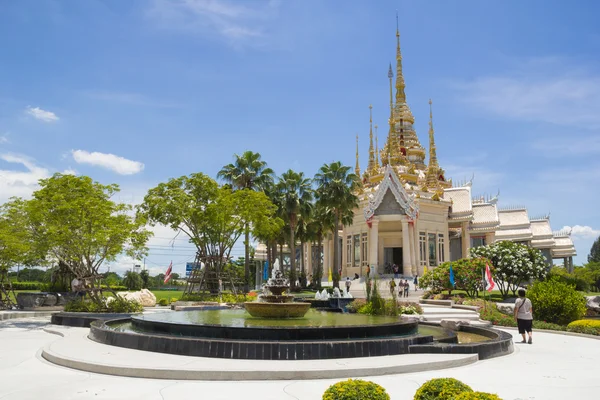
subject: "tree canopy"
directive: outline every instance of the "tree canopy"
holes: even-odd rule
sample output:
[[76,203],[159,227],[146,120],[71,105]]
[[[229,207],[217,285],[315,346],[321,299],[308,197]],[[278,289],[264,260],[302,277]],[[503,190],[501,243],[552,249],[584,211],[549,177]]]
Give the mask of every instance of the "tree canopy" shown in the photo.
[[600,263],[600,235],[594,242],[590,250],[590,254],[588,256],[588,263]]
[[[133,217],[131,206],[114,202],[110,198],[119,191],[118,185],[103,185],[86,176],[79,176],[56,174],[50,178],[40,180],[40,189],[34,192],[32,200],[23,201],[23,209],[26,215],[28,232],[34,245],[32,251],[41,258],[51,262],[61,262],[78,278],[92,278],[98,275],[100,266],[105,262],[115,261],[119,255],[124,254],[139,259],[147,253],[145,245],[151,233],[145,229],[145,224],[140,220]],[[94,288],[94,279],[88,282]],[[17,211],[19,202],[13,205]]]
[[230,187],[218,185],[216,181],[201,173],[195,173],[190,175],[172,179],[149,190],[138,210],[138,214],[152,225],[163,224],[173,229],[185,233],[196,247],[198,252],[208,268],[212,268],[219,277],[229,259],[232,248],[247,227],[258,234],[272,229],[273,225],[281,224],[281,220],[274,218],[276,208],[264,193],[247,190],[232,191]]

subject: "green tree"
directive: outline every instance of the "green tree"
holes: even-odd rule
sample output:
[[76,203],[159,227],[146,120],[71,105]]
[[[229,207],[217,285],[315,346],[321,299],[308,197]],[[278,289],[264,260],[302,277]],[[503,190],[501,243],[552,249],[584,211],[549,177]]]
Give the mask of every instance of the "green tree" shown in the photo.
[[277,185],[281,194],[283,210],[289,227],[289,240],[291,257],[290,258],[290,285],[293,290],[296,286],[296,238],[295,236],[299,221],[303,216],[307,217],[310,211],[312,198],[311,179],[305,178],[302,172],[298,173],[290,169],[283,173]]
[[496,281],[503,298],[507,298],[509,290],[515,295],[518,288],[524,283],[533,279],[543,279],[546,275],[548,266],[542,253],[537,249],[532,248],[526,245],[507,241],[502,241],[490,245],[471,248],[470,253],[471,257],[481,257],[489,259],[496,269]]
[[340,224],[345,226],[351,224],[354,216],[354,209],[358,207],[358,197],[355,195],[358,188],[358,177],[354,174],[350,172],[352,168],[342,165],[340,161],[329,164],[325,164],[321,167],[314,180],[317,185],[316,195],[318,200],[333,216],[333,221],[334,257],[332,274],[334,287],[339,287],[339,281],[340,277],[338,269],[340,265],[340,258],[338,242],[339,240],[339,231]]
[[316,265],[313,265],[313,274],[311,283],[314,288],[321,289],[321,283],[323,275],[323,261],[322,256],[323,248],[322,246],[324,237],[329,231],[333,225],[333,214],[328,211],[321,201],[317,201],[313,208],[307,228],[308,233],[317,244],[317,249]]
[[107,286],[111,287],[118,286],[122,284],[122,279],[117,273],[113,272],[107,272],[104,276],[104,282]]
[[207,270],[213,271],[220,277],[235,243],[247,229],[267,229],[268,225],[280,223],[274,216],[276,208],[264,193],[247,190],[233,191],[226,186],[220,187],[214,180],[202,173],[195,173],[187,176],[171,179],[166,183],[160,183],[157,187],[150,189],[143,202],[138,208],[138,214],[147,220],[151,225],[162,224],[184,233],[190,238],[190,242],[195,245]]
[[143,270],[139,273],[142,283],[142,288],[149,288],[150,282],[150,278],[149,273],[147,270]]
[[600,235],[594,242],[591,248],[590,253],[588,256],[588,263],[600,263]]
[[[217,177],[223,180],[231,185],[233,189],[260,191],[273,182],[273,172],[261,158],[261,154],[250,151],[245,151],[242,155],[234,154],[235,159],[234,163],[226,165],[218,172]],[[249,268],[250,226],[246,224],[244,233],[245,261],[245,274],[244,276],[245,284],[244,290],[246,294],[249,289],[249,281],[250,275]]]
[[123,280],[123,285],[127,287],[128,290],[140,290],[143,286],[143,282],[142,278],[139,273],[131,271],[127,271]]
[[0,283],[7,278],[8,271],[13,267],[19,265],[28,265],[33,264],[31,249],[32,243],[30,232],[26,228],[28,223],[25,207],[25,202],[21,199],[14,199],[0,206]]
[[97,302],[104,300],[98,291],[99,269],[104,262],[115,261],[118,256],[125,254],[137,260],[147,253],[146,243],[151,233],[145,229],[144,222],[130,215],[132,208],[128,205],[116,203],[110,199],[119,191],[118,185],[103,185],[86,176],[79,176],[56,174],[51,178],[40,180],[40,189],[34,192],[32,199],[25,202],[28,226],[36,252],[48,260],[55,260],[61,262],[78,278],[87,280],[91,288],[90,297]]

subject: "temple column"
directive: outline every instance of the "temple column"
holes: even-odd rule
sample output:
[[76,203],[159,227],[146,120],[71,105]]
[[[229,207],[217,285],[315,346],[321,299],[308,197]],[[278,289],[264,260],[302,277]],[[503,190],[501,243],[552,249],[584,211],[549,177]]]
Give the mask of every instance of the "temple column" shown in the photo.
[[371,274],[378,269],[378,230],[379,220],[372,220],[372,225],[370,229],[369,236],[369,241],[368,245],[369,255],[368,262],[371,270]]
[[463,222],[462,227],[462,258],[468,258],[469,256],[470,240],[470,235],[468,229],[468,222]]
[[312,254],[313,256],[312,247],[312,242],[308,241],[310,242],[305,243],[304,253],[305,265],[305,270],[307,277],[312,273]]
[[569,258],[565,257],[563,259],[563,266],[566,271],[568,271],[568,259]]
[[403,218],[401,222],[402,226],[402,243],[403,251],[402,249],[403,259],[403,273],[405,274],[410,271],[410,237],[408,223],[407,219]]
[[410,257],[411,269],[410,271],[412,276],[416,275],[415,274],[416,265],[415,242],[415,234],[414,223],[408,225],[409,231],[409,235]]

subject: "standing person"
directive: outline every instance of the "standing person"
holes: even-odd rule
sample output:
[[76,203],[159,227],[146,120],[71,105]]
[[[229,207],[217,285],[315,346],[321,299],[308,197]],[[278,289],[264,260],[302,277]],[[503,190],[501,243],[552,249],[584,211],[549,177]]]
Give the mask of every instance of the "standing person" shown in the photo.
[[390,287],[390,292],[392,296],[393,297],[396,286],[395,280],[392,278],[390,281],[389,285]]
[[346,289],[346,293],[349,293],[351,285],[351,281],[349,277],[347,277],[347,279],[345,283]]
[[71,282],[71,286],[72,292],[74,292],[79,298],[83,298],[85,294],[83,290],[83,281],[78,279],[76,276]]
[[399,269],[397,265],[395,263],[393,266],[394,278],[397,279],[399,278]]
[[417,291],[418,283],[418,276],[415,276],[413,281],[414,285],[415,292]]
[[[522,335],[522,339],[521,343],[527,343],[532,344],[532,334],[533,310],[531,300],[525,297],[527,292],[523,289],[519,289],[518,292],[519,298],[515,302],[514,316],[517,322],[518,328],[519,333]],[[528,339],[526,342],[526,331],[528,335]]]
[[409,284],[407,280],[405,278],[404,283],[404,293],[405,297],[408,297],[409,295]]

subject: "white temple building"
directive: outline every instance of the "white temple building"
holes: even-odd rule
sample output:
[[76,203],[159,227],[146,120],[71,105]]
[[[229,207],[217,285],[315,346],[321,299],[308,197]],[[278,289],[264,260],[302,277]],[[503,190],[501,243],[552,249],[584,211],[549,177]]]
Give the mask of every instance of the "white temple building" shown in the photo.
[[[572,258],[577,254],[568,232],[552,233],[549,215],[532,218],[525,207],[501,207],[498,197],[474,197],[472,192],[473,180],[457,185],[447,178],[437,159],[432,113],[430,100],[429,143],[429,161],[425,162],[426,155],[413,126],[414,118],[406,100],[399,33],[397,29],[396,64],[395,84],[391,64],[388,75],[390,87],[389,96],[390,111],[388,136],[382,149],[378,148],[377,128],[374,138],[372,116],[370,121],[368,166],[361,175],[357,138],[355,173],[362,178],[359,193],[360,205],[355,211],[352,225],[339,228],[340,265],[333,266],[333,235],[329,235],[320,246],[307,244],[296,256],[309,275],[318,257],[323,257],[325,276],[330,268],[341,268],[341,276],[364,276],[368,270],[389,274],[391,265],[396,264],[404,276],[421,276],[426,268],[432,268],[444,262],[468,257],[470,248],[507,240],[525,244],[541,250],[550,266],[558,258],[568,270],[573,268]],[[264,245],[258,245],[256,257],[266,259]]]

